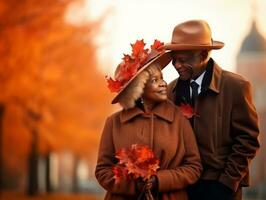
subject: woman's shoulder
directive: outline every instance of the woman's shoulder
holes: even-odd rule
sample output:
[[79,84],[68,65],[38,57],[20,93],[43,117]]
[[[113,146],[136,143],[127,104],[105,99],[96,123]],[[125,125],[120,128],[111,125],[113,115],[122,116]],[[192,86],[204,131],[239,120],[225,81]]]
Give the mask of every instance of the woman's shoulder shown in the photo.
[[111,124],[118,121],[120,118],[120,116],[123,110],[121,110],[123,109],[119,110],[111,114],[105,119],[105,123],[110,124]]
[[106,119],[106,121],[115,121],[119,119],[121,114],[123,110],[121,109],[109,115]]

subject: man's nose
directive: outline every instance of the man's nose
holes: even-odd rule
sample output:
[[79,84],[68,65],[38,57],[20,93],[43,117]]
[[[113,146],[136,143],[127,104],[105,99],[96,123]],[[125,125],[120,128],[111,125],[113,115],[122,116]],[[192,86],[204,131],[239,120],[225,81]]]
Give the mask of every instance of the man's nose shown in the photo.
[[176,61],[174,64],[174,66],[177,70],[178,69],[182,67],[182,64]]

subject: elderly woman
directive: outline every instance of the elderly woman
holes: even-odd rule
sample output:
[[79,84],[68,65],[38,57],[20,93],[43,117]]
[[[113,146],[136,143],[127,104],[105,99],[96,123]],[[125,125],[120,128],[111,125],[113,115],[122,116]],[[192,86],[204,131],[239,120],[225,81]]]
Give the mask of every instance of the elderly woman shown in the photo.
[[137,199],[142,188],[143,184],[140,184],[135,180],[122,179],[119,183],[115,183],[112,167],[117,163],[115,156],[116,151],[122,148],[129,147],[133,144],[142,144],[150,147],[160,161],[160,167],[155,176],[150,179],[148,184],[153,193],[155,199],[172,200],[187,200],[186,186],[195,183],[198,179],[202,169],[198,150],[194,134],[188,120],[183,116],[182,112],[167,99],[167,85],[162,76],[161,70],[170,62],[171,58],[169,52],[164,52],[161,48],[162,43],[156,40],[152,46],[150,51],[144,48],[143,40],[137,42],[132,46],[133,50],[131,56],[125,55],[124,61],[118,67],[115,74],[115,80],[109,79],[109,88],[113,91],[119,92],[111,103],[119,103],[123,109],[107,118],[103,131],[100,144],[96,169],[95,173],[97,179],[100,184],[107,192],[105,199],[118,200],[123,200]]

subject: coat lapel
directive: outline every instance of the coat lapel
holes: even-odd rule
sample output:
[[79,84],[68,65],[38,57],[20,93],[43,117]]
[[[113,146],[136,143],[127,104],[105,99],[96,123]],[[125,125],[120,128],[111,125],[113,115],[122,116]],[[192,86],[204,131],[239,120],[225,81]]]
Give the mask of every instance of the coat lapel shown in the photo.
[[174,101],[176,105],[180,105],[182,103],[187,104],[191,104],[190,94],[189,83],[191,81],[185,81],[178,79],[176,85],[173,90],[173,93],[175,93],[175,97]]
[[212,77],[209,87],[209,89],[216,93],[219,93],[220,92],[221,84],[222,70],[218,65],[218,64],[214,62],[213,69]]

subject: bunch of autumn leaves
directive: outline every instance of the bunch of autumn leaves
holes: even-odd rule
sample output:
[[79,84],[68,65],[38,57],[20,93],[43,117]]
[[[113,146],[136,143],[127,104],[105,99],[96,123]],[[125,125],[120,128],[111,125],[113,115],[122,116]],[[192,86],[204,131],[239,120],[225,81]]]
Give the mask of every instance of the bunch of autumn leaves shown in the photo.
[[139,179],[143,182],[145,183],[141,192],[138,197],[138,199],[142,199],[143,195],[146,200],[152,200],[154,199],[152,195],[150,190],[146,188],[147,181],[151,178],[151,176],[156,174],[156,172],[159,167],[159,161],[155,156],[152,150],[148,147],[144,145],[134,144],[129,148],[123,148],[116,152],[116,156],[114,156],[118,159],[118,163],[114,166],[113,166],[112,170],[114,174],[115,184],[119,183],[122,179],[131,180],[135,180]]
[[159,161],[155,156],[152,150],[148,147],[144,145],[137,144],[133,144],[130,148],[123,148],[117,151],[115,156],[118,160],[118,163],[112,168],[114,175],[115,182],[118,183],[120,182],[122,178],[125,179],[129,180],[141,178],[144,181],[148,180],[151,176],[156,174],[156,172],[159,167]]

